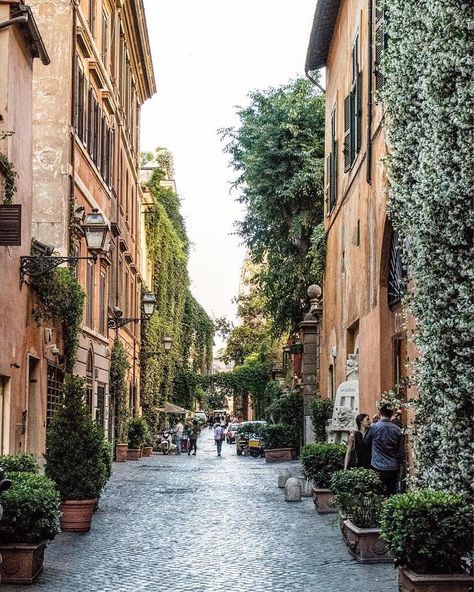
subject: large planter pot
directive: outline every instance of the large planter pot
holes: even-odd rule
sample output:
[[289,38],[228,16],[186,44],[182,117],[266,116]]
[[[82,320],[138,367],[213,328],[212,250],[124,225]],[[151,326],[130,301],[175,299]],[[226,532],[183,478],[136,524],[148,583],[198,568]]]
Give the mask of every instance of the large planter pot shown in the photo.
[[118,462],[125,462],[127,459],[128,444],[118,443],[115,448],[115,460]]
[[380,563],[391,563],[392,560],[386,553],[385,543],[380,539],[380,529],[376,528],[360,528],[355,525],[349,520],[343,520],[341,528],[342,534],[349,552],[355,557],[358,562],[367,564]]
[[93,499],[89,500],[72,500],[62,501],[60,507],[61,512],[60,521],[61,529],[66,532],[88,532],[91,527],[92,514],[98,499]]
[[127,460],[136,461],[134,460],[139,460],[141,457],[141,450],[139,449],[130,449],[130,447],[127,451]]
[[280,448],[276,449],[267,449],[264,451],[265,457],[266,462],[289,461],[296,459],[297,456],[296,449],[292,448]]
[[2,584],[31,584],[42,570],[43,566],[45,543],[42,542],[37,545],[17,543],[0,545],[0,553],[2,557],[2,561],[0,565],[0,580]]
[[408,569],[399,567],[399,592],[471,592],[474,581],[474,577],[467,574],[419,574]]
[[331,505],[334,495],[330,489],[320,488],[313,486],[313,501],[316,509],[319,514],[337,513],[337,510],[332,507]]
[[143,457],[151,457],[153,452],[153,447],[149,446],[145,446],[143,450]]

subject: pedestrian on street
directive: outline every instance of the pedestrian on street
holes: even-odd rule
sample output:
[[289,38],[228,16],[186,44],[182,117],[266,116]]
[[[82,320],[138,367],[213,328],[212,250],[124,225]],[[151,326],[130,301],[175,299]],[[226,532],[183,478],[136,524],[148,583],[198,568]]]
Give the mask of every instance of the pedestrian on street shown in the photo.
[[195,418],[190,426],[188,431],[189,437],[189,446],[188,455],[192,454],[196,456],[197,448],[197,439],[200,432],[200,428],[199,423]]
[[371,468],[371,448],[368,443],[364,440],[364,436],[368,429],[371,423],[370,418],[368,414],[363,413],[356,416],[356,421],[357,429],[351,432],[348,440],[344,464],[344,469],[358,467],[367,468]]
[[222,444],[224,437],[224,429],[220,423],[216,422],[214,425],[214,438],[216,443],[217,451],[217,455],[221,457]]
[[385,498],[396,494],[398,473],[400,468],[402,435],[401,429],[391,421],[393,414],[393,409],[386,405],[382,405],[379,412],[379,421],[369,427],[364,437],[364,442],[371,448],[371,465],[373,469],[379,473],[383,487]]
[[181,445],[184,429],[184,427],[180,420],[179,420],[175,427],[175,434],[176,450],[176,454],[179,455],[181,454]]

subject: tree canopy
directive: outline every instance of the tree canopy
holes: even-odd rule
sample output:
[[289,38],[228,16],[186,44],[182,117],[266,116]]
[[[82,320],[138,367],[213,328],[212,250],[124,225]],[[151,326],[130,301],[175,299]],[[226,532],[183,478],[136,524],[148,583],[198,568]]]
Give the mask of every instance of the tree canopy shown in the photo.
[[322,266],[313,264],[325,247],[321,237],[321,226],[323,215],[324,125],[324,100],[309,80],[298,79],[283,86],[249,93],[250,106],[238,109],[239,126],[220,130],[221,138],[226,142],[225,151],[230,155],[232,168],[238,173],[233,187],[239,191],[237,200],[246,206],[245,218],[237,224],[237,231],[250,251],[252,260],[260,266],[256,279],[264,304],[264,310],[271,319],[274,334],[279,334],[296,327],[301,319],[308,284],[321,280]]

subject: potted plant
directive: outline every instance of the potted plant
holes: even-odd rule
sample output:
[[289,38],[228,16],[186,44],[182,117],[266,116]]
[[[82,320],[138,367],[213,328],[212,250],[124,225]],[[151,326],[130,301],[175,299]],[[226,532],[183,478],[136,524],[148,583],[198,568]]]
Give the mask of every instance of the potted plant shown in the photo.
[[129,412],[127,405],[126,382],[126,373],[130,366],[128,361],[126,352],[120,339],[116,339],[113,346],[111,355],[110,378],[110,397],[117,409],[118,413],[118,433],[115,434],[115,461],[124,463],[127,459],[128,443],[127,439]]
[[11,487],[2,494],[3,517],[0,522],[0,553],[2,560],[0,567],[0,576],[2,583],[31,584],[41,571],[43,566],[44,552],[47,540],[52,540],[59,531],[59,495],[53,482],[45,476],[27,472],[10,472],[6,474],[12,483]]
[[300,455],[303,467],[303,471],[307,479],[313,481],[313,498],[316,510],[321,514],[333,513],[337,511],[331,505],[333,494],[329,488],[331,479],[333,473],[343,468],[344,459],[346,448],[344,445],[324,442],[315,442],[307,445],[302,448]]
[[327,437],[326,427],[328,420],[332,418],[334,405],[334,400],[330,399],[314,399],[311,404],[311,410],[313,426],[314,436],[315,441],[325,442]]
[[134,417],[128,424],[128,443],[127,460],[138,460],[141,456],[141,448],[145,441],[147,434],[147,425],[143,417]]
[[348,471],[338,471],[333,474],[330,488],[334,495],[333,505],[339,510],[342,519],[341,530],[347,547],[351,554],[361,563],[381,563],[390,561],[386,553],[385,545],[380,536],[380,512],[384,498],[382,494],[382,485],[378,474],[370,469],[356,468]]
[[146,423],[146,429],[144,437],[143,456],[146,457],[151,457],[153,452],[153,439],[152,432],[149,427],[148,423]]
[[474,542],[472,521],[474,505],[461,496],[441,491],[420,490],[391,497],[383,504],[381,514],[381,535],[386,544],[389,553],[399,568],[399,586],[401,592],[436,592],[440,591],[465,592],[472,590],[474,579],[465,558],[472,552]]
[[61,530],[72,532],[86,532],[90,530],[92,515],[97,499],[106,483],[108,470],[104,452],[104,433],[101,427],[93,422],[85,405],[85,382],[80,377],[67,375],[64,385],[64,404],[56,413],[47,432],[47,448],[45,456],[46,462],[45,473],[55,482],[60,494],[61,502]]
[[38,473],[40,468],[36,457],[32,454],[23,452],[19,452],[11,455],[0,456],[0,466],[4,471],[5,473],[16,472],[21,472]]
[[274,424],[265,426],[263,433],[263,442],[265,458],[267,462],[282,461],[289,461],[294,460],[297,456],[297,452],[299,448],[299,435],[297,430],[293,426],[285,424]]

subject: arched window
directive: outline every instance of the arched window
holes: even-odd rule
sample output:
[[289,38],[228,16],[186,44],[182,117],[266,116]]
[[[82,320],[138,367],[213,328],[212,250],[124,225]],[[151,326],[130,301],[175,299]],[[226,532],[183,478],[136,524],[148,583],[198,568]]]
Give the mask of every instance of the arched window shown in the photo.
[[86,383],[87,387],[86,394],[86,404],[89,411],[92,416],[93,402],[93,376],[94,372],[93,357],[93,352],[91,348],[88,353],[86,369]]
[[393,229],[391,237],[388,272],[388,306],[391,308],[400,303],[405,292],[406,286],[406,273],[402,259],[402,251],[397,232]]

